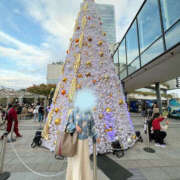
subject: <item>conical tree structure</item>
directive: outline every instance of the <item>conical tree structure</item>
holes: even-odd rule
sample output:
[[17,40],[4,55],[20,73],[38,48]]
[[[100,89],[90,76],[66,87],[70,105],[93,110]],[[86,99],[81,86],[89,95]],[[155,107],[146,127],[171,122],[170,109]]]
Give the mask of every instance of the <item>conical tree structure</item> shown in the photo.
[[[57,85],[50,111],[43,131],[43,145],[53,151],[54,151],[59,132],[64,130],[69,114],[72,110],[73,106],[73,98],[76,91],[82,88],[89,88],[95,91],[98,99],[98,104],[93,110],[93,114],[95,119],[95,123],[101,142],[97,147],[98,153],[103,153],[111,151],[111,142],[118,138],[126,149],[134,143],[134,129],[127,109],[127,105],[125,102],[121,84],[115,71],[114,63],[109,51],[108,44],[105,39],[106,34],[102,29],[101,24],[102,26],[101,18],[97,16],[96,9],[96,5],[93,0],[85,0],[81,5],[81,9],[75,24],[73,36],[70,40],[70,45],[68,50],[66,59],[61,71],[60,80]],[[90,147],[93,148],[90,140]]]

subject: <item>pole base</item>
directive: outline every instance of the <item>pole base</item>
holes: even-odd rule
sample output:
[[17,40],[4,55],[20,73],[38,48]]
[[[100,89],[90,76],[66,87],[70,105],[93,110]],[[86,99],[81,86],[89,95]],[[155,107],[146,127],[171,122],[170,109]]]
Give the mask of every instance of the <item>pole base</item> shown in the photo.
[[155,150],[149,147],[145,147],[144,149],[143,147],[144,151],[145,151],[149,153],[155,153]]
[[0,180],[6,180],[10,177],[10,173],[8,172],[2,172],[4,173],[0,173]]

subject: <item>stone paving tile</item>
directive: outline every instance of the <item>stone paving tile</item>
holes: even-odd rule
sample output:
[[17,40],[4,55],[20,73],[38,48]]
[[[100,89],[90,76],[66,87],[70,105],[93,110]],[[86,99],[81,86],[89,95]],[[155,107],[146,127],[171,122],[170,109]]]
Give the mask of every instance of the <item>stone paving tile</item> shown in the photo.
[[175,167],[171,168],[167,167],[162,167],[162,170],[170,176],[171,180],[173,179],[177,179],[180,180],[180,165],[179,167]]
[[172,180],[171,178],[166,172],[161,169],[163,168],[140,168],[140,170],[142,173],[147,179],[148,180]]

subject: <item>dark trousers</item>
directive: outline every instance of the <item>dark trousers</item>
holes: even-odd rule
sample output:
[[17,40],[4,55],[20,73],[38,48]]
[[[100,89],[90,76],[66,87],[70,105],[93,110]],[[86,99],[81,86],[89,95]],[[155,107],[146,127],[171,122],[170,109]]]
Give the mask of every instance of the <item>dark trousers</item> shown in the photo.
[[166,132],[158,130],[155,130],[154,133],[154,139],[156,143],[163,144],[164,143],[164,139],[166,136],[167,135]]

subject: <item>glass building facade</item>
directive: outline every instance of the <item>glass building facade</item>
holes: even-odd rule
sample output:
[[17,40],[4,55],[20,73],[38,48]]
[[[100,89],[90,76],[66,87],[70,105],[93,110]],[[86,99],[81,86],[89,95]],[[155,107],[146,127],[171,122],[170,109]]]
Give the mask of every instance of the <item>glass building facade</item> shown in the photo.
[[97,4],[96,3],[96,8],[98,15],[99,17],[100,15],[103,24],[102,25],[103,31],[107,33],[106,38],[107,42],[111,45],[115,43],[116,43],[116,36],[115,19],[115,14],[114,7],[113,5]]
[[157,57],[180,43],[180,0],[145,0],[142,6],[124,36],[114,54],[114,61],[118,63],[118,70],[119,76],[121,80],[125,78],[156,58]]

